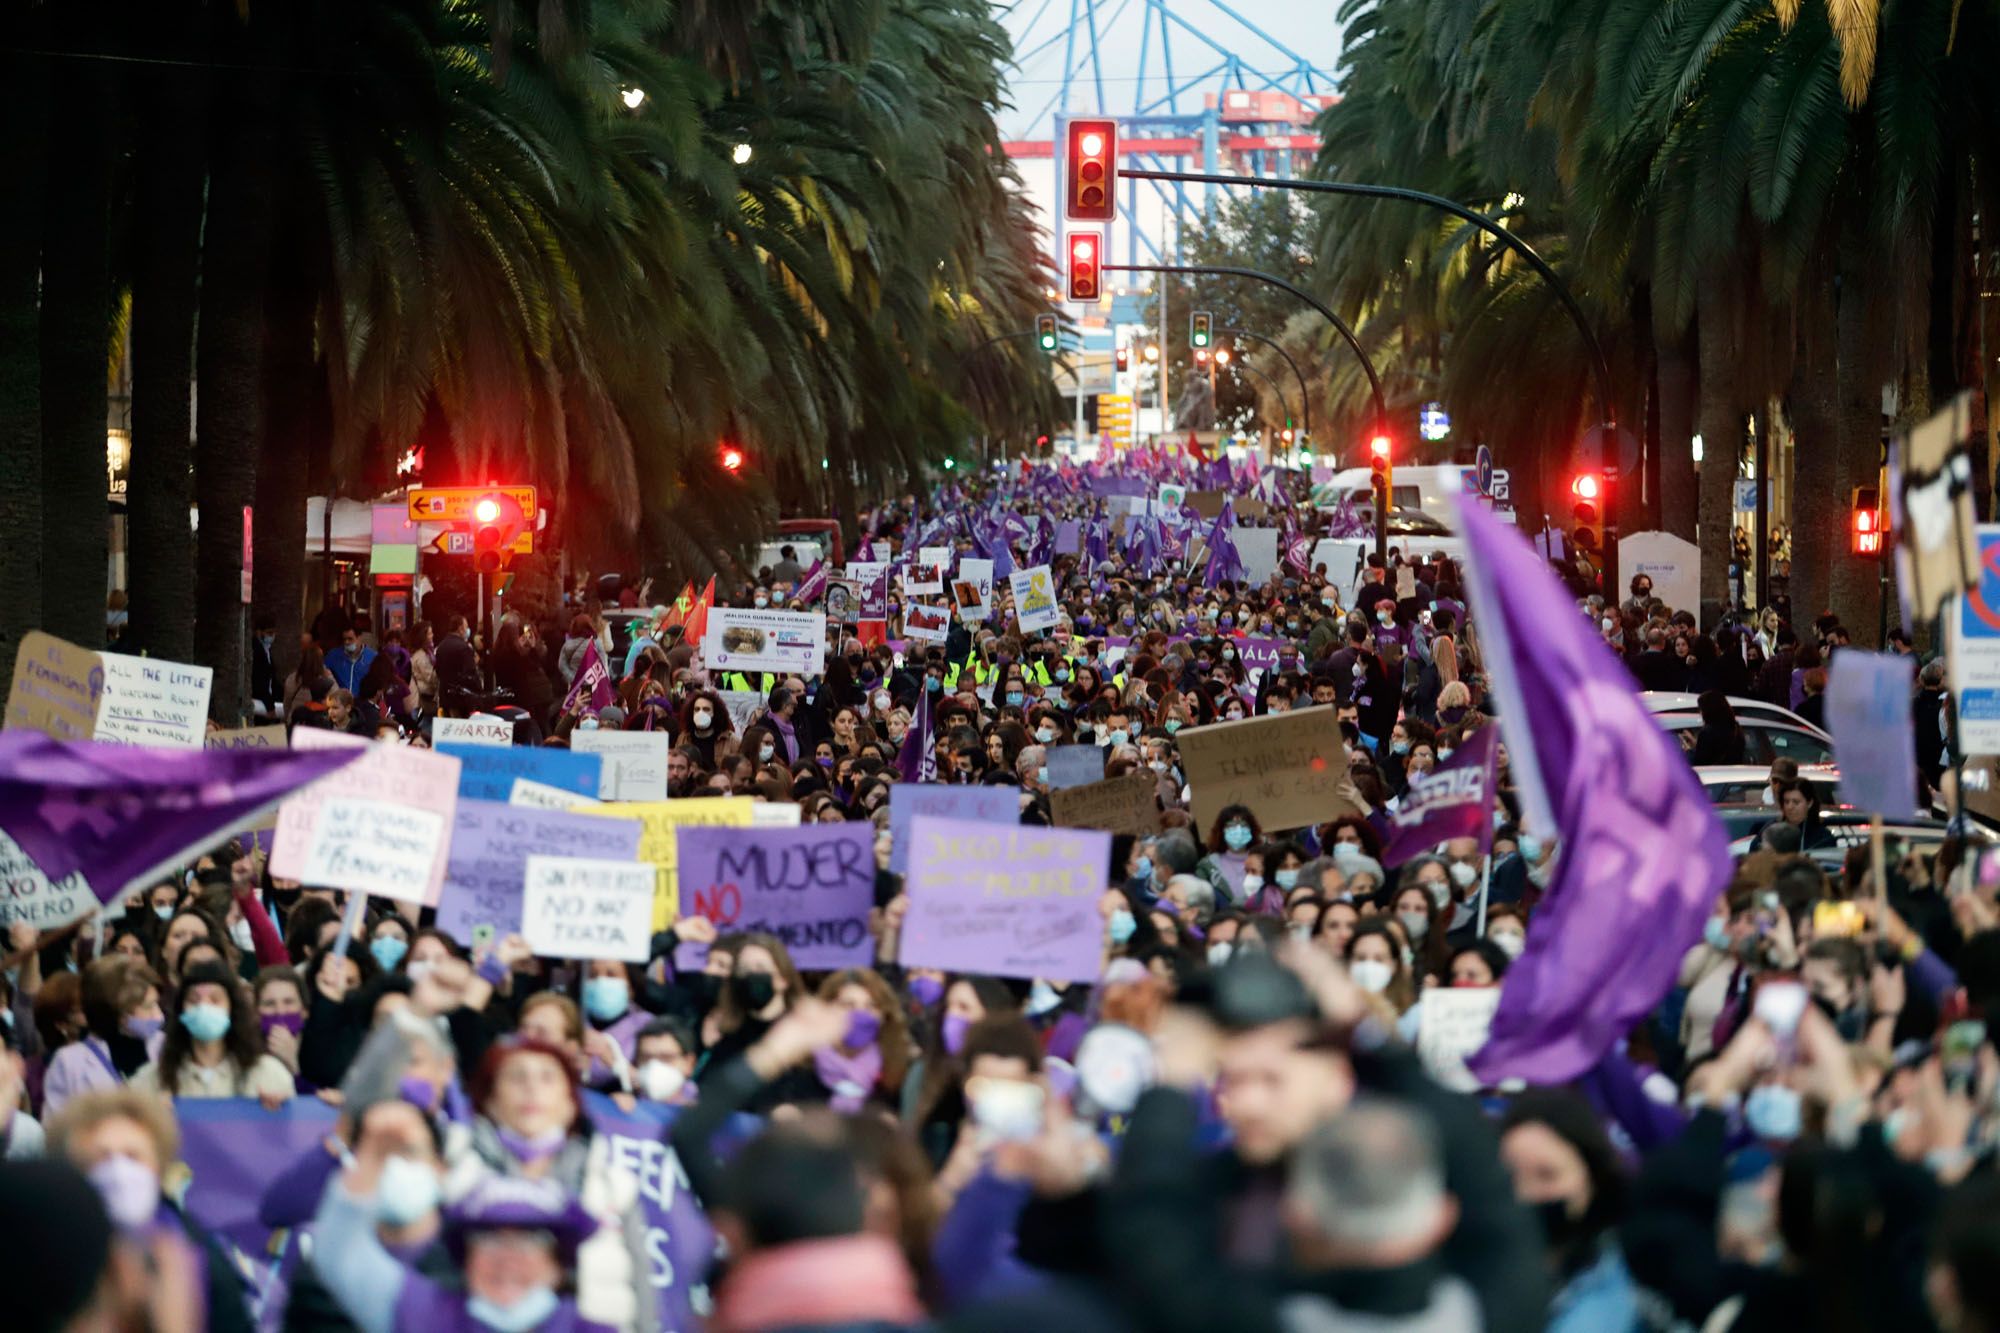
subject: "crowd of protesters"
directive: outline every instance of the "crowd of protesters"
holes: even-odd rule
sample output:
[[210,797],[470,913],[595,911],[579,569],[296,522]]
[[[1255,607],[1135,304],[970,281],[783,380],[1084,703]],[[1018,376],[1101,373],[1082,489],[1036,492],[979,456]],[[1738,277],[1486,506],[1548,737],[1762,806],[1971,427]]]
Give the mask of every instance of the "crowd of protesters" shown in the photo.
[[[635,1185],[583,1110],[586,1093],[671,1108],[660,1134],[718,1240],[702,1271],[683,1275],[696,1326],[718,1329],[1505,1330],[2000,1328],[2000,1065],[1983,1014],[2000,995],[2000,860],[1967,825],[1928,849],[1894,847],[1882,886],[1862,855],[1828,869],[1812,856],[1820,790],[1775,768],[1770,819],[1657,1008],[1575,1083],[1447,1091],[1417,1055],[1427,994],[1504,985],[1564,852],[1557,829],[1530,827],[1502,746],[1488,838],[1459,838],[1389,863],[1386,819],[1499,712],[1478,616],[1452,558],[1363,560],[1353,584],[1289,563],[1257,583],[1169,560],[1087,549],[1053,556],[1060,622],[1042,634],[1016,630],[1002,583],[991,619],[955,618],[943,643],[908,640],[899,585],[878,632],[835,625],[821,676],[709,672],[677,606],[652,608],[617,637],[596,600],[574,598],[560,639],[510,614],[485,649],[462,614],[396,634],[330,618],[289,677],[257,682],[273,717],[422,746],[432,718],[471,698],[519,711],[522,739],[562,747],[582,728],[666,730],[671,799],[734,795],[799,806],[803,823],[871,823],[877,849],[876,966],[804,975],[779,939],[676,919],[644,965],[537,958],[518,936],[467,946],[409,905],[376,900],[341,948],[342,894],[273,876],[246,835],[130,897],[118,918],[8,934],[0,1034],[0,1230],[10,1238],[9,1329],[651,1329],[663,1320]],[[1100,904],[1104,969],[1095,986],[898,966],[907,897],[890,867],[889,792],[916,773],[1017,791],[1022,823],[1051,824],[1049,749],[1096,745],[1107,776],[1154,774],[1161,831],[1115,837]],[[1636,577],[1622,599],[1588,591],[1577,605],[1643,688],[1703,696],[1694,763],[1744,763],[1730,696],[1812,712],[1843,628],[1765,618],[1708,632]],[[181,1206],[176,1109],[194,1099],[321,1100],[339,1109],[335,1131],[261,1186],[260,1220],[304,1254],[276,1297]],[[1239,804],[1198,825],[1178,742],[1184,730],[1315,706],[1334,707],[1364,814],[1276,829]],[[1949,765],[1948,710],[1934,663],[1911,702],[1921,773],[1936,788]],[[799,609],[808,571],[790,556],[722,601]],[[870,544],[887,560],[928,526],[911,500],[870,516]],[[614,674],[616,704],[563,704],[591,643]],[[710,945],[700,972],[673,966],[680,941]],[[1277,641],[1268,665],[1246,664],[1247,644]]]

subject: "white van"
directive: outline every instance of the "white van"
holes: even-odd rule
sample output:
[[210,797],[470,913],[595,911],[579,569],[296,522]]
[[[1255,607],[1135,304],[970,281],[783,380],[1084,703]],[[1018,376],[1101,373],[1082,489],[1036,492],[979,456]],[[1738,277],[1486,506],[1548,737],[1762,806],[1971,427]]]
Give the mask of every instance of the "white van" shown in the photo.
[[[1399,513],[1418,512],[1448,526],[1451,520],[1447,496],[1463,494],[1475,489],[1476,470],[1472,468],[1453,465],[1396,467],[1392,474],[1391,512]],[[1330,481],[1313,487],[1312,501],[1316,509],[1332,511],[1345,499],[1349,500],[1358,513],[1372,514],[1374,501],[1371,468],[1359,467],[1339,470]]]

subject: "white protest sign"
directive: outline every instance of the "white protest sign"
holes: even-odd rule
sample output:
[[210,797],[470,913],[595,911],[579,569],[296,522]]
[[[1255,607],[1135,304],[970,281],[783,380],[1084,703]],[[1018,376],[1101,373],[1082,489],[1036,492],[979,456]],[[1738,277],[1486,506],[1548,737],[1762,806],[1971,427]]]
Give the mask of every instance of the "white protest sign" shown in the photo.
[[487,715],[476,715],[465,719],[438,717],[432,721],[432,741],[434,746],[449,743],[509,747],[514,742],[514,724],[504,719]]
[[657,801],[667,799],[667,761],[672,739],[666,731],[642,732],[598,729],[571,733],[571,750],[577,753],[595,753],[602,756],[603,766],[600,779],[599,798],[610,801]]
[[913,602],[905,605],[903,625],[906,638],[919,641],[943,643],[949,638],[949,608]]
[[[451,826],[457,804],[461,764],[458,758],[388,742],[369,743],[358,737],[321,729],[300,727],[293,735],[293,750],[362,747],[366,753],[285,801],[279,808],[269,868],[273,877],[313,882],[307,866],[316,845],[316,826],[327,802],[341,797],[372,801],[429,813],[437,817],[438,834],[421,891],[410,899],[434,906],[445,876],[448,843],[445,833]],[[393,889],[370,884],[367,890],[393,897],[405,896]]]
[[944,568],[942,564],[935,564],[919,561],[906,569],[902,576],[903,591],[906,595],[939,594],[943,593]]
[[762,829],[795,827],[800,826],[802,811],[800,806],[792,802],[778,803],[759,801],[752,806],[751,827]]
[[[1669,609],[1692,610],[1699,608],[1700,550],[1698,546],[1670,533],[1651,531],[1620,535],[1618,551],[1621,574],[1628,580],[1643,574],[1652,582],[1653,595],[1663,600]],[[1622,597],[1627,589],[1619,589]]]
[[818,612],[792,612],[766,609],[717,607],[710,611],[701,648],[703,663],[712,671],[773,671],[815,676],[824,672],[826,649],[826,616]]
[[52,883],[11,837],[0,830],[0,930],[22,921],[44,932],[72,923],[100,906],[79,870],[58,883]]
[[644,964],[649,959],[656,871],[650,863],[530,855],[526,862],[521,933],[534,953],[551,957],[575,959],[612,959]]
[[1278,528],[1255,528],[1238,526],[1231,535],[1244,566],[1246,580],[1254,585],[1261,585],[1274,575],[1279,567]]
[[1420,1025],[1416,1051],[1422,1064],[1437,1082],[1454,1091],[1473,1092],[1483,1085],[1466,1067],[1466,1060],[1485,1046],[1501,992],[1499,986],[1476,988],[1432,988],[1425,993],[1420,1004]]
[[582,806],[596,805],[602,803],[569,790],[526,778],[516,777],[510,790],[508,804],[513,805],[561,811],[570,811]]
[[765,704],[765,694],[755,690],[724,690],[718,692],[723,700],[734,729],[739,735],[754,721],[757,713]]
[[203,749],[214,668],[106,652],[99,654],[104,668],[104,685],[94,736],[95,740],[164,748]]
[[1060,619],[1050,566],[1042,565],[1012,572],[1009,577],[1017,621],[1022,632],[1036,632],[1054,628]]
[[1915,818],[1917,777],[1911,711],[1914,658],[1891,654],[1877,654],[1849,648],[1833,655],[1823,708],[1840,767],[1839,792],[1843,802],[1892,820]]
[[993,561],[967,557],[960,560],[957,576],[951,585],[953,596],[962,616],[968,620],[984,620],[990,616],[992,607]]
[[351,797],[333,797],[325,800],[313,825],[301,879],[312,885],[354,890],[420,904],[427,900],[431,863],[447,843],[444,821],[438,814],[388,801]]
[[924,546],[920,548],[919,559],[922,564],[937,566],[949,573],[951,568],[953,552],[950,546]]

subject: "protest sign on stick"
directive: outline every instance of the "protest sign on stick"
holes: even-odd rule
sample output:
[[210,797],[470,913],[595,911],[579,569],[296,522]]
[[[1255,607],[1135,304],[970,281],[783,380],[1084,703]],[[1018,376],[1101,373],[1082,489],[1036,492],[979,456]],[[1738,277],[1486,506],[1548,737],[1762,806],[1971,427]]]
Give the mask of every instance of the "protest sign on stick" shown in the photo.
[[598,796],[610,758],[592,753],[577,753],[557,748],[451,743],[435,746],[437,753],[453,756],[461,762],[459,793],[462,798],[501,802],[511,800],[516,782],[525,779],[542,786],[564,789],[585,800]]
[[649,960],[655,875],[645,863],[536,855],[527,859],[524,880],[522,934],[533,952],[550,957],[581,960],[608,959],[643,964]]
[[350,796],[327,798],[314,822],[301,878],[309,884],[356,891],[420,903],[426,901],[431,864],[442,846],[448,844],[445,821],[438,813],[393,802]]
[[[571,733],[572,752],[601,756],[603,766],[596,795],[604,801],[663,801],[667,799],[667,774],[671,737],[666,731],[639,732],[596,729]],[[570,785],[559,781],[552,785]]]
[[[337,843],[317,842],[317,825],[327,802],[340,798],[374,802],[435,815],[437,832],[421,886],[400,878],[389,884],[360,884],[353,887],[405,900],[434,904],[443,882],[448,848],[447,832],[455,813],[460,770],[458,758],[389,743],[369,743],[355,736],[303,727],[293,735],[293,750],[362,747],[362,756],[280,805],[270,867],[272,876],[317,884],[308,867],[316,848],[321,859],[316,865],[323,870]],[[341,836],[360,835],[366,827],[361,812],[350,810],[340,826]],[[422,837],[414,825],[403,829],[402,836]]]
[[577,807],[577,813],[598,817],[638,819],[642,826],[638,858],[656,868],[657,888],[653,921],[655,930],[665,930],[680,913],[677,832],[682,827],[714,826],[746,828],[752,826],[756,802],[746,796],[630,803],[610,803]]
[[1282,830],[1320,824],[1344,815],[1366,813],[1352,781],[1334,708],[1316,707],[1180,731],[1177,739],[1192,796],[1196,827],[1208,828],[1226,805],[1240,804],[1252,809],[1265,829]]
[[488,715],[476,715],[468,718],[437,717],[433,719],[431,735],[433,746],[451,744],[460,745],[510,747],[514,741],[514,724],[505,719]]

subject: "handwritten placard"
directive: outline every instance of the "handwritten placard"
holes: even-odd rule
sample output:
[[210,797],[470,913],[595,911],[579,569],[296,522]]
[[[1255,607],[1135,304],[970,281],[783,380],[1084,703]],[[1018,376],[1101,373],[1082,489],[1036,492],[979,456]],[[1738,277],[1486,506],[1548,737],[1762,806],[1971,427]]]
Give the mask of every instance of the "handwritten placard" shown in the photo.
[[1181,731],[1176,738],[1192,794],[1196,827],[1208,828],[1227,804],[1243,804],[1255,812],[1265,829],[1296,829],[1364,811],[1354,789],[1334,708],[1323,706]]
[[40,930],[52,930],[80,919],[98,908],[100,904],[79,870],[59,882],[52,882],[8,834],[0,830],[0,930],[22,921]]
[[[440,834],[450,827],[456,808],[460,764],[455,757],[387,742],[369,743],[358,737],[316,728],[299,728],[294,735],[292,749],[364,747],[368,753],[294,795],[280,806],[270,865],[273,877],[312,882],[307,869],[318,820],[327,801],[338,798],[359,798],[431,813],[437,817]],[[434,904],[443,884],[447,855],[446,838],[439,836],[422,892],[415,900]],[[370,891],[396,896],[387,889],[369,886]]]
[[550,810],[569,811],[599,803],[592,797],[525,777],[516,777],[510,789],[507,800],[509,804]]
[[597,797],[607,762],[598,755],[574,753],[560,748],[499,746],[480,744],[449,743],[436,747],[438,753],[452,756],[460,762],[459,794],[464,798],[501,802],[510,801],[516,780],[524,778],[546,786],[563,789],[586,798]]
[[92,739],[105,680],[100,654],[40,630],[30,630],[21,637],[5,712],[5,728],[37,730],[57,740]]
[[445,883],[437,908],[437,926],[470,948],[476,926],[491,925],[496,939],[521,931],[526,864],[531,854],[630,862],[637,858],[641,829],[637,820],[593,818],[575,813],[462,799],[457,806]]
[[900,942],[901,964],[1003,976],[1091,982],[1098,978],[1105,934],[1097,903],[1107,884],[1111,837],[1103,832],[1021,827],[923,816],[913,821],[907,887],[909,906]]
[[466,718],[433,718],[431,737],[434,747],[448,744],[508,747],[514,743],[514,724],[506,719],[489,716],[480,715]]
[[421,903],[427,900],[431,865],[446,843],[446,825],[438,813],[391,802],[350,796],[335,796],[325,800],[314,822],[301,877],[309,883]]
[[1013,824],[1019,822],[1020,796],[1018,788],[935,784],[894,783],[890,789],[891,871],[907,873],[910,823],[919,816]]
[[[688,915],[704,916],[722,931],[754,931],[772,933],[785,944],[796,966],[810,970],[868,966],[873,960],[873,940],[868,928],[875,878],[872,825],[840,824],[781,829],[683,828],[678,832],[678,878]],[[707,951],[704,945],[682,945],[675,955],[677,968],[699,971]]]
[[571,733],[572,752],[601,756],[603,767],[596,795],[604,801],[663,801],[667,799],[667,772],[671,738],[665,731],[643,732],[598,729]]
[[1046,754],[1049,786],[1053,791],[1102,781],[1105,771],[1105,750],[1094,744],[1069,744],[1048,747]]
[[522,935],[533,952],[550,957],[576,959],[612,959],[641,964],[648,962],[654,890],[654,872],[643,863],[536,855],[528,858],[524,875]]
[[245,728],[227,729],[207,732],[204,741],[206,748],[213,750],[287,749],[287,729],[280,724]]
[[99,653],[104,671],[104,693],[99,705],[95,740],[165,748],[203,748],[214,668],[111,653]]
[[1466,1061],[1486,1044],[1501,992],[1498,986],[1478,988],[1430,988],[1421,1001],[1417,1053],[1422,1064],[1437,1082],[1455,1091],[1470,1092],[1481,1088],[1481,1081],[1466,1068]]
[[631,803],[609,803],[577,808],[578,813],[599,817],[639,819],[642,828],[638,857],[654,867],[657,875],[654,929],[665,930],[680,912],[677,872],[678,856],[677,831],[682,828],[707,826],[748,828],[753,824],[755,801],[745,796]]
[[1161,817],[1157,798],[1159,781],[1150,769],[1142,769],[1103,781],[1055,790],[1051,794],[1051,812],[1056,826],[1148,835],[1159,832]]

